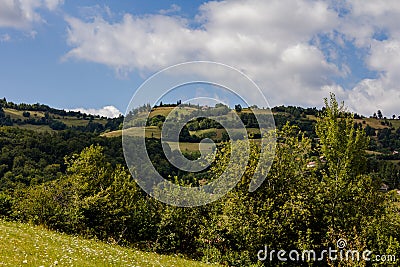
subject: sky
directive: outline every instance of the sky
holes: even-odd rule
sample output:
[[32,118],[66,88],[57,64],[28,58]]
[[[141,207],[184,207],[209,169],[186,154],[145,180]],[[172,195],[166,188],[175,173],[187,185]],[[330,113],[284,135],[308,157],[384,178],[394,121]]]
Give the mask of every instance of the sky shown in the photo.
[[260,88],[271,106],[282,105],[293,105],[307,107],[321,107],[324,99],[331,91],[352,111],[368,116],[380,109],[386,117],[400,114],[400,2],[396,0],[338,0],[239,0],[213,1],[179,0],[149,1],[29,0],[0,0],[0,96],[17,103],[41,103],[63,109],[77,109],[88,112],[112,117],[124,113],[135,90],[150,76],[166,67],[189,61],[213,61],[229,65],[248,75]]

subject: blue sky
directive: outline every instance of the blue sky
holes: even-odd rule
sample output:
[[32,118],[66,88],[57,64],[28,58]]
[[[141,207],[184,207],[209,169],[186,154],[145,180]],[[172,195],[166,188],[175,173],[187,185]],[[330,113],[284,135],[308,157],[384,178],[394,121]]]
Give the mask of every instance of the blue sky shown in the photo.
[[55,107],[67,109],[79,109],[111,116],[124,112],[134,92],[143,81],[152,74],[166,67],[187,61],[200,60],[215,61],[230,65],[244,72],[257,83],[272,106],[281,105],[321,106],[323,98],[333,91],[351,110],[368,115],[380,108],[386,116],[400,115],[400,82],[400,2],[392,0],[374,1],[351,0],[347,1],[281,0],[179,1],[116,1],[0,0],[0,96],[15,102],[42,103]]

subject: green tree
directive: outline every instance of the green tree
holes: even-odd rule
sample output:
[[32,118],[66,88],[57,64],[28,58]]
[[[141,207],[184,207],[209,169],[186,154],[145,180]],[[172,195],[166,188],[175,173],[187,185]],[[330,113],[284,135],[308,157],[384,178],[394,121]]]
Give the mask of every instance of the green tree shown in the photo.
[[235,111],[237,112],[241,112],[242,111],[242,107],[241,104],[237,104],[236,106],[235,104]]
[[[325,98],[325,108],[322,117],[317,120],[316,131],[319,138],[319,151],[326,160],[322,173],[320,186],[318,192],[318,197],[321,201],[321,214],[324,214],[321,225],[325,225],[327,231],[326,240],[326,245],[334,245],[339,238],[345,238],[350,246],[346,249],[357,249],[361,251],[367,247],[370,240],[384,239],[389,241],[390,235],[379,236],[374,233],[374,229],[381,223],[380,218],[385,217],[385,206],[390,204],[385,200],[385,196],[378,192],[380,182],[365,174],[366,168],[366,156],[365,151],[368,147],[369,139],[361,128],[353,128],[353,118],[346,114],[343,103],[340,107],[332,93],[329,101]],[[349,266],[357,266],[355,262],[338,264],[342,266],[349,264]],[[339,263],[327,262],[335,266]],[[359,264],[364,267],[365,262]],[[385,248],[380,247],[380,251]]]
[[377,116],[380,120],[381,119],[383,118],[383,114],[382,114],[381,110],[378,110],[377,112]]

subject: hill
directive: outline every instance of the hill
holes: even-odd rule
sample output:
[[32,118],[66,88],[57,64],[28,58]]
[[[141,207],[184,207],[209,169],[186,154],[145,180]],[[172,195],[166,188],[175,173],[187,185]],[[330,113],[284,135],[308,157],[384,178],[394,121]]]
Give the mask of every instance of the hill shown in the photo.
[[207,264],[183,259],[177,256],[166,256],[148,252],[144,252],[128,248],[73,236],[50,231],[40,227],[20,223],[8,222],[0,220],[0,266],[7,266],[97,266],[182,266],[189,267],[212,266]]
[[[197,143],[202,139],[209,138],[218,143],[225,140],[223,127],[212,120],[218,117],[218,120],[223,120],[231,125],[231,129],[235,129],[237,122],[235,118],[237,114],[246,127],[246,129],[252,139],[260,138],[259,133],[258,124],[254,114],[262,118],[272,111],[274,118],[276,128],[281,129],[287,122],[291,125],[296,125],[308,136],[312,138],[316,138],[315,129],[315,125],[317,121],[317,117],[321,111],[315,108],[305,108],[289,106],[283,106],[275,107],[270,110],[255,107],[251,108],[242,108],[238,111],[224,106],[214,108],[206,107],[208,117],[187,122],[187,128],[191,137],[190,141],[180,140],[183,142]],[[365,117],[354,113],[354,121],[355,127],[363,128],[372,141],[370,150],[379,152],[385,154],[389,154],[400,149],[400,119],[392,119],[373,117]],[[167,117],[176,108],[174,105],[165,105],[151,108],[148,106],[141,107],[128,114],[126,119],[131,123],[125,125],[126,133],[130,136],[142,136],[145,129],[145,138],[160,138],[163,124]],[[204,111],[204,108],[193,105],[178,107],[179,114],[178,119],[183,118],[188,114],[194,113],[200,110]],[[105,132],[101,136],[110,137],[117,137],[122,135],[122,131],[120,130]],[[150,110],[150,113],[146,121],[146,115]]]
[[[297,126],[307,137],[311,138],[314,146],[318,144],[318,140],[315,130],[317,119],[323,110],[290,106],[281,106],[275,107],[270,110],[256,107],[246,108],[239,107],[234,109],[221,105],[213,107],[204,107],[193,105],[181,106],[176,109],[176,105],[167,105],[152,107],[147,105],[141,107],[128,114],[126,118],[130,123],[124,125],[127,136],[142,136],[144,131],[146,138],[160,139],[165,119],[173,112],[177,115],[171,117],[178,121],[186,118],[187,114],[199,113],[205,111],[208,116],[189,121],[186,125],[187,131],[181,130],[179,146],[182,153],[196,153],[200,150],[211,151],[211,145],[200,147],[200,141],[205,138],[210,138],[217,144],[229,139],[224,128],[212,119],[224,120],[230,126],[233,133],[237,132],[240,140],[237,120],[235,120],[237,114],[245,126],[250,138],[256,141],[261,137],[258,123],[254,113],[259,118],[267,120],[269,112],[273,114],[276,128],[281,130],[286,123]],[[346,112],[341,115],[353,117],[355,129],[364,129],[370,140],[367,150],[368,158],[368,172],[373,173],[392,188],[397,188],[400,176],[400,119],[394,117],[390,119],[375,115],[368,117]],[[101,134],[105,137],[118,137],[122,136],[122,129]],[[177,150],[178,144],[167,139],[165,139],[172,150]],[[150,112],[146,121],[146,115]]]
[[[400,133],[394,120],[358,117],[349,118],[346,111],[338,110],[335,100],[331,95],[332,106],[326,105],[325,112],[295,107],[277,107],[272,109],[279,132],[274,160],[264,183],[254,193],[248,190],[258,165],[265,174],[269,165],[256,160],[259,156],[253,112],[266,112],[262,109],[230,108],[220,106],[214,110],[205,108],[210,115],[188,122],[182,136],[189,152],[198,147],[198,138],[209,136],[217,140],[225,137],[221,127],[211,119],[218,112],[232,125],[236,125],[233,116],[235,111],[249,131],[254,131],[249,157],[229,167],[230,147],[246,148],[244,142],[220,143],[214,148],[215,158],[210,167],[198,172],[187,172],[171,164],[181,159],[175,150],[181,142],[164,149],[157,135],[170,107],[154,107],[155,114],[148,120],[143,119],[144,111],[135,111],[130,130],[147,129],[152,135],[144,141],[150,162],[137,152],[143,144],[141,138],[129,137],[128,145],[135,162],[126,164],[123,154],[121,137],[103,137],[100,132],[86,132],[76,127],[43,132],[21,129],[13,125],[0,127],[0,216],[10,221],[27,222],[72,235],[59,234],[24,224],[0,222],[0,265],[19,266],[53,266],[56,260],[58,265],[97,266],[179,266],[197,264],[173,257],[169,257],[122,248],[118,244],[167,255],[177,254],[187,258],[205,262],[214,262],[230,266],[260,266],[256,253],[268,243],[270,248],[293,247],[321,248],[343,237],[350,241],[351,248],[365,249],[367,244],[356,240],[368,240],[368,249],[377,253],[388,252],[399,255],[400,223],[397,208],[397,191],[400,187],[400,171],[396,162],[399,156],[393,149],[399,149]],[[222,198],[208,205],[182,208],[168,205],[151,197],[138,186],[136,177],[145,178],[152,167],[165,179],[183,186],[202,186],[212,182],[223,173],[236,175],[239,169],[245,170],[240,182]],[[60,120],[58,112],[42,106],[11,107],[8,103],[1,119],[4,124],[12,122],[11,115],[4,115],[11,109],[24,112],[44,112],[43,121]],[[186,202],[185,195],[177,191],[169,191],[170,196]],[[198,153],[183,153],[190,160],[200,158]],[[108,244],[83,239],[76,236],[95,238]],[[195,112],[200,109],[192,106],[182,112]],[[340,224],[340,230],[326,235]],[[365,133],[373,140],[370,145]],[[134,169],[133,175],[128,171],[130,167]]]
[[11,102],[9,102],[4,98],[0,100],[0,126],[7,126],[43,132],[48,131],[58,131],[68,129],[73,129],[86,132],[103,132],[116,130],[120,127],[124,117],[116,118],[109,118],[78,112],[80,111],[68,111],[52,108],[46,105],[40,104],[28,104],[22,103],[18,104]]

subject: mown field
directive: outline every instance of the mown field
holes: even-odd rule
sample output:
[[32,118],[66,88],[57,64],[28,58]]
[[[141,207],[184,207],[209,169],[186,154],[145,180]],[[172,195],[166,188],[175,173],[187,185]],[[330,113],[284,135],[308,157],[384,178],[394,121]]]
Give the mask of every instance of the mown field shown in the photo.
[[81,267],[90,266],[133,266],[137,267],[154,266],[173,266],[177,267],[182,266],[186,267],[217,266],[184,259],[177,256],[166,256],[148,252],[143,252],[136,250],[119,246],[82,238],[59,233],[47,230],[41,227],[33,226],[21,223],[7,222],[0,220],[0,266],[42,266],[46,267],[53,266],[77,266]]

